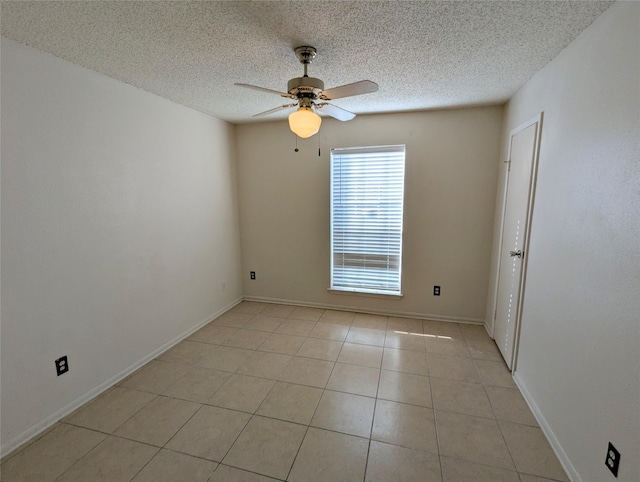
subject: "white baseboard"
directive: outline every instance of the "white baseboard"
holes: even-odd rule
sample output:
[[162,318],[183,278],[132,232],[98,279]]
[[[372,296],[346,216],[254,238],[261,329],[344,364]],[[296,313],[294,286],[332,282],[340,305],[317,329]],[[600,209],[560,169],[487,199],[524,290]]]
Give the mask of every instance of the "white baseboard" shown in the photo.
[[582,479],[568,457],[554,433],[521,379],[516,372],[513,376],[515,382],[532,412],[541,429],[559,460],[568,477],[571,482],[582,482]]
[[320,303],[306,302],[295,300],[289,300],[265,297],[245,296],[243,300],[251,301],[283,304],[344,311],[354,311],[362,313],[412,318],[428,320],[450,322],[472,324],[480,324],[484,325],[484,320],[480,319],[461,317],[457,317],[420,313],[397,311],[388,311],[384,310],[378,311],[373,311],[354,306],[333,305]]
[[122,371],[76,399],[33,426],[21,434],[5,444],[0,449],[0,458],[3,458],[44,432],[60,420],[83,405],[101,394],[105,391],[137,370],[147,363],[186,338],[242,301],[241,297],[230,304],[203,320],[165,344],[159,347]]

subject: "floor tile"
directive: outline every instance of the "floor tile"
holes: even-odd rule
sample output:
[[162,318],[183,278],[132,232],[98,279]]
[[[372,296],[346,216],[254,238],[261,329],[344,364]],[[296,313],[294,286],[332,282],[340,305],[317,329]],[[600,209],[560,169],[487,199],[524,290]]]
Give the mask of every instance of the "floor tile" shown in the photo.
[[317,323],[308,336],[312,338],[316,338],[339,341],[344,341],[349,331],[349,326],[340,324],[329,323],[325,323],[321,321]]
[[405,482],[420,482],[441,481],[441,473],[439,457],[435,454],[414,449],[406,448],[375,441],[371,441],[365,482],[387,482],[395,480]]
[[305,337],[274,333],[269,336],[260,346],[258,349],[262,351],[291,355],[294,355],[299,349],[305,341]]
[[292,305],[276,304],[267,304],[261,312],[262,315],[277,317],[282,318],[286,318],[296,307]]
[[423,352],[425,352],[425,344],[424,337],[420,334],[414,334],[404,331],[390,330],[386,330],[385,347],[407,350],[413,350]]
[[336,323],[350,326],[355,316],[354,312],[347,311],[333,310],[325,310],[321,317],[319,321],[323,323]]
[[490,342],[491,340],[484,326],[479,324],[468,324],[460,324],[460,328],[466,340],[475,340],[487,342]]
[[422,324],[422,320],[411,318],[397,317],[389,316],[387,324],[387,330],[391,331],[395,331],[406,332],[416,334],[423,334]]
[[464,340],[460,340],[450,339],[446,337],[436,336],[438,337],[426,337],[425,340],[426,351],[429,353],[433,353],[452,356],[463,357],[471,357],[470,353]]
[[502,361],[497,362],[484,360],[474,360],[477,370],[484,385],[500,386],[506,388],[517,388],[510,372],[505,363]]
[[515,469],[499,428],[495,420],[436,410],[437,431],[441,455],[454,457],[473,462],[511,470]]
[[325,387],[335,364],[334,362],[300,357],[296,356],[291,361],[280,377],[280,381],[312,386],[321,388]]
[[255,414],[287,421],[308,425],[311,420],[322,394],[322,389],[300,385],[281,382],[277,382],[260,406]]
[[518,471],[533,475],[564,481],[568,480],[556,456],[540,428],[506,422],[499,422],[501,429]]
[[362,396],[325,390],[311,422],[312,426],[363,437],[369,437],[371,432],[371,427],[374,411],[375,399]]
[[344,343],[337,361],[341,363],[345,363],[377,368],[381,367],[383,352],[383,348],[378,346],[374,346],[349,343]]
[[388,321],[388,317],[383,315],[370,314],[362,313],[356,313],[352,323],[352,326],[362,327],[381,330],[386,330]]
[[110,390],[104,393],[83,408],[75,412],[69,417],[65,421],[72,424],[101,431],[108,433],[112,433],[141,409],[155,398],[154,394],[138,391],[116,386]]
[[224,345],[232,347],[250,350],[255,350],[269,337],[269,333],[262,331],[257,331],[243,328],[236,333],[224,342]]
[[264,352],[253,352],[255,353],[238,368],[237,373],[276,380],[286,368],[293,358],[292,356],[283,354]]
[[462,332],[458,323],[428,320],[423,320],[422,325],[423,333],[428,337],[441,337],[444,339],[463,340]]
[[472,358],[496,361],[502,361],[502,358],[498,348],[492,340],[486,341],[481,341],[474,339],[467,339],[466,343]]
[[327,385],[327,389],[372,397],[376,396],[380,374],[380,369],[376,368],[354,365],[340,363],[336,363]]
[[106,440],[102,442],[59,478],[55,480],[61,482],[128,482],[152,459],[159,449],[151,446],[113,436],[109,436]]
[[523,482],[557,482],[557,481],[550,479],[536,476],[527,474],[520,473],[520,481]]
[[256,314],[252,314],[230,311],[228,311],[212,322],[215,324],[221,326],[226,326],[238,328],[243,328]]
[[209,345],[210,349],[208,353],[198,362],[198,366],[229,372],[235,372],[246,360],[250,358],[253,353],[252,351],[232,347]]
[[106,435],[87,429],[59,423],[54,426],[50,431],[2,463],[0,470],[2,480],[6,482],[29,481],[47,482],[52,481],[62,474],[85,455],[106,439]]
[[496,417],[499,420],[534,426],[538,425],[533,415],[526,402],[518,390],[493,386],[486,386],[485,388]]
[[244,428],[250,419],[251,415],[241,412],[205,405],[183,426],[169,442],[165,448],[192,455],[198,457],[219,462],[221,461]]
[[422,352],[417,351],[403,350],[391,348],[384,348],[382,367],[383,369],[403,372],[426,376],[429,375],[427,359],[427,354]]
[[217,344],[221,345],[236,333],[240,328],[221,326],[211,323],[192,334],[189,338],[189,340],[202,342],[204,343]]
[[280,317],[268,316],[261,314],[257,315],[242,328],[247,329],[267,332],[272,333],[279,327],[283,320],[284,319]]
[[435,428],[433,410],[428,408],[388,401],[377,400],[372,435],[373,440],[434,453],[438,454],[438,445]]
[[209,480],[209,482],[270,482],[278,480],[272,478],[246,471],[233,467],[227,466],[220,464],[217,469]]
[[291,335],[307,337],[317,322],[310,321],[285,319],[283,321],[275,332],[275,333],[280,334],[284,334]]
[[288,480],[294,482],[361,482],[364,476],[367,459],[368,443],[367,439],[339,433],[318,429],[310,427],[300,448]]
[[483,385],[440,378],[433,378],[431,381],[431,386],[433,397],[434,409],[441,410],[488,418],[495,418]]
[[[191,338],[177,344],[167,351],[158,356],[157,360],[173,362],[186,364],[195,365],[211,350],[210,344],[200,341],[194,341]],[[225,329],[230,329],[236,332],[237,328],[230,328],[222,327]]]
[[293,311],[289,314],[288,318],[300,320],[311,321],[317,322],[321,317],[324,312],[323,309],[308,307],[295,307]]
[[2,461],[2,481],[105,480],[111,481],[178,480],[221,482],[260,482],[289,480],[426,481],[549,482],[566,481],[564,472],[516,386],[496,346],[482,326],[257,302],[243,302],[179,343],[89,403],[74,412]]
[[274,385],[276,381],[249,376],[234,374],[225,382],[207,402],[210,405],[247,412],[254,413],[260,405]]
[[368,328],[352,325],[345,341],[352,343],[382,347],[383,348],[386,334],[385,330]]
[[296,356],[319,359],[330,361],[336,361],[338,357],[343,344],[342,342],[319,339],[309,338],[303,343]]
[[196,403],[162,396],[158,396],[115,431],[115,435],[145,443],[158,446],[164,446],[175,433],[197,412],[201,405]]
[[222,462],[226,464],[260,474],[285,480],[290,470],[307,429],[305,426],[258,416],[254,416],[245,428]]
[[153,459],[136,475],[132,482],[173,482],[178,481],[201,482],[207,482],[217,466],[217,463],[163,449],[155,455]]
[[517,472],[478,464],[456,458],[441,456],[441,463],[444,482],[519,482],[519,478]]
[[378,399],[388,400],[427,407],[432,407],[432,400],[430,382],[428,377],[400,372],[385,370],[382,371],[378,393]]
[[481,383],[480,377],[473,362],[470,358],[442,355],[431,353],[427,354],[430,377],[444,378],[475,383]]
[[162,395],[200,403],[205,403],[223,384],[228,379],[231,374],[229,373],[201,367],[193,367],[184,375],[162,392]]
[[184,364],[157,360],[153,360],[142,368],[118,384],[122,387],[159,394],[188,371],[190,367]]
[[256,314],[260,313],[269,305],[266,303],[250,301],[242,301],[230,310],[232,312],[239,313]]

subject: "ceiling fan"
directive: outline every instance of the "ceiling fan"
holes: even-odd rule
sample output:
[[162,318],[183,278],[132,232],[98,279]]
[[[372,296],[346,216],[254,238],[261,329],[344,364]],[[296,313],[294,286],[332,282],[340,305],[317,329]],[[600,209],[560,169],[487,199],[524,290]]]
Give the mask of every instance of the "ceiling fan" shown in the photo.
[[298,107],[296,111],[289,115],[289,124],[292,131],[300,137],[307,138],[317,133],[321,124],[321,118],[316,112],[321,112],[342,121],[347,121],[354,118],[355,114],[325,101],[374,92],[378,91],[378,85],[371,81],[365,80],[325,90],[323,81],[317,78],[309,77],[307,73],[308,66],[315,57],[317,52],[315,48],[310,46],[302,46],[294,49],[296,56],[304,67],[304,76],[288,80],[287,93],[248,84],[234,83],[238,86],[279,95],[282,97],[296,100],[296,102],[279,106],[257,114],[252,117],[268,115],[287,108]]

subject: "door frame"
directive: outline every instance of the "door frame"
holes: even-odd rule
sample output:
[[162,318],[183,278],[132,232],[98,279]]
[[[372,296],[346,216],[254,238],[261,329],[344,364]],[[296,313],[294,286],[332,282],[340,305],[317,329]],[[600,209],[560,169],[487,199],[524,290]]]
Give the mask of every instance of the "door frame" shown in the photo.
[[522,266],[519,283],[519,290],[518,294],[511,368],[512,373],[516,372],[520,335],[520,331],[526,279],[526,275],[529,256],[529,247],[533,210],[537,180],[538,166],[543,118],[543,111],[510,131],[507,160],[502,162],[507,165],[501,205],[502,210],[498,242],[498,254],[496,268],[496,279],[493,296],[494,313],[492,317],[491,334],[493,338],[495,331],[495,325],[497,313],[498,293],[500,282],[500,271],[502,260],[503,240],[505,220],[507,209],[507,195],[509,184],[513,137],[523,130],[537,123],[536,131],[534,139],[534,149],[529,184],[529,189],[527,203],[527,212],[525,221],[523,241],[524,255],[522,259]]

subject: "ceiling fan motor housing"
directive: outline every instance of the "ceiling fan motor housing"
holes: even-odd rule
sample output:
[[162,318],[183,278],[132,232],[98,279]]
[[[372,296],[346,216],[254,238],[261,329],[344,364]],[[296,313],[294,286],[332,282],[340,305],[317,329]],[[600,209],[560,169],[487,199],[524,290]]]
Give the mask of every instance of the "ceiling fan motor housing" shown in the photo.
[[309,77],[298,77],[291,79],[288,83],[288,93],[296,96],[299,98],[304,97],[315,98],[317,93],[324,90],[324,85],[323,81],[317,78]]

